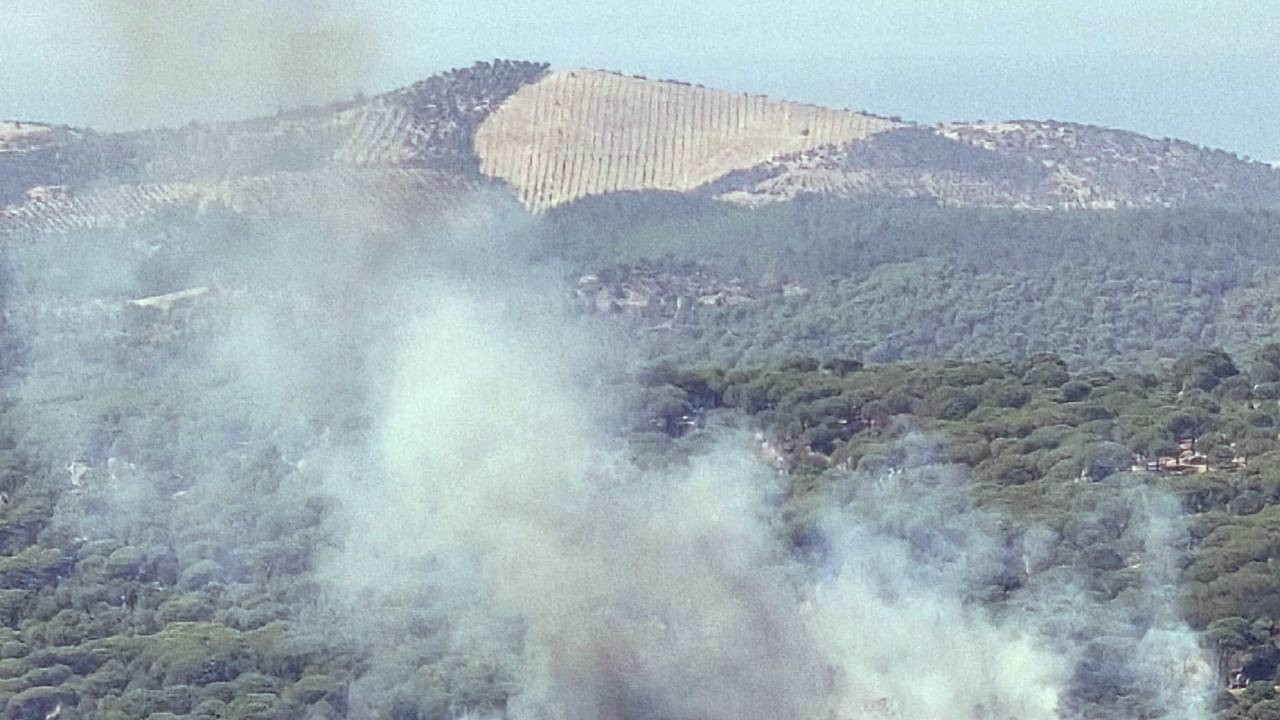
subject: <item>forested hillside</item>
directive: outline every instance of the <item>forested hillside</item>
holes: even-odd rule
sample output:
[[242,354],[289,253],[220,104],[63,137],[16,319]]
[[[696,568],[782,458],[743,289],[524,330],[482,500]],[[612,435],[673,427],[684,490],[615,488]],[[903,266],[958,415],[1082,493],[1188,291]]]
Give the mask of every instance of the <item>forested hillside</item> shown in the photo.
[[[74,341],[83,363],[29,366],[24,391],[6,403],[2,528],[2,695],[13,718],[41,717],[61,706],[63,717],[338,717],[356,711],[389,718],[442,716],[468,709],[500,708],[519,687],[517,658],[496,647],[488,654],[449,652],[429,592],[418,610],[367,619],[396,643],[369,642],[365,620],[355,626],[320,571],[343,543],[342,507],[378,487],[358,472],[334,485],[317,459],[369,438],[372,407],[362,397],[359,366],[379,362],[350,342],[380,336],[377,326],[337,332],[319,307],[295,307],[312,332],[287,332],[295,352],[352,372],[300,375],[287,389],[262,385],[266,375],[227,381],[234,357],[210,365],[203,358],[217,346],[198,340],[233,320],[247,298],[223,297],[115,314],[101,305],[43,321],[42,345]],[[820,526],[826,507],[872,502],[866,494],[892,491],[902,511],[931,524],[917,552],[935,552],[930,505],[991,535],[997,551],[966,580],[966,602],[1015,618],[1065,578],[1080,585],[1073,603],[1095,607],[1064,706],[1076,717],[1147,717],[1163,708],[1165,684],[1182,682],[1132,665],[1129,649],[1163,626],[1166,601],[1204,635],[1225,681],[1218,702],[1224,717],[1271,717],[1280,591],[1267,560],[1274,552],[1280,348],[1271,345],[1240,364],[1219,351],[1191,351],[1165,373],[1072,373],[1057,356],[1039,355],[1015,362],[928,362],[865,366],[853,360],[796,358],[770,365],[647,366],[612,389],[629,397],[623,438],[640,467],[678,468],[739,422],[758,434],[759,456],[787,473],[777,511],[788,550],[818,568],[829,551]],[[1190,514],[1165,546],[1146,537],[1152,522],[1182,523],[1175,508],[1158,505],[1166,493]],[[1141,568],[1155,557],[1173,565],[1154,576]],[[497,426],[487,444],[524,431]],[[87,326],[110,330],[105,335],[78,335]]]
[[730,720],[751,716],[843,720],[1280,719],[1280,172],[1228,153],[1106,128],[1051,122],[920,124],[593,70],[551,71],[541,63],[494,61],[442,74],[402,89],[240,122],[111,135],[36,123],[0,122],[0,716],[7,719]]
[[[424,718],[498,709],[527,696],[521,634],[513,627],[456,645],[452,602],[416,578],[421,557],[397,554],[407,535],[361,513],[430,512],[437,494],[391,494],[371,453],[382,447],[385,397],[406,318],[431,318],[459,285],[495,314],[431,326],[455,340],[409,387],[420,387],[469,428],[461,438],[441,423],[432,434],[456,443],[447,467],[476,483],[512,448],[538,448],[548,440],[547,418],[562,418],[563,397],[523,396],[539,356],[490,338],[511,320],[525,332],[569,311],[570,332],[538,347],[592,340],[583,352],[605,367],[574,378],[609,403],[569,422],[594,422],[626,458],[591,459],[591,493],[690,472],[727,441],[773,470],[778,486],[764,506],[782,552],[803,576],[822,577],[841,552],[828,515],[842,507],[855,528],[902,554],[906,576],[955,591],[955,603],[996,623],[1018,623],[1068,664],[1058,700],[1065,717],[1159,717],[1177,703],[1211,702],[1222,717],[1271,718],[1280,656],[1280,588],[1271,571],[1280,483],[1272,470],[1280,451],[1280,346],[1268,343],[1276,216],[1223,210],[1047,215],[809,199],[752,210],[682,196],[638,195],[579,202],[524,224],[513,202],[492,226],[422,227],[420,240],[392,242],[400,231],[367,227],[314,256],[314,225],[266,223],[225,210],[190,211],[127,230],[68,235],[9,246],[6,261],[0,592],[0,696],[10,717]],[[378,582],[351,595],[352,528],[388,535],[368,569]],[[889,709],[911,694],[873,683],[863,699]],[[914,683],[947,683],[943,669],[904,669]]]
[[[755,362],[796,354],[851,357],[874,362],[927,358],[1016,358],[1040,352],[1056,352],[1074,368],[1155,368],[1180,356],[1188,346],[1218,345],[1243,354],[1276,339],[1276,269],[1280,267],[1280,215],[1269,211],[1210,209],[1049,213],[943,208],[927,203],[870,205],[815,196],[752,210],[677,195],[639,194],[587,200],[550,214],[542,246],[580,273],[599,277],[630,314],[642,318],[658,354],[682,361]],[[719,286],[739,288],[731,296],[715,295]],[[691,285],[681,279],[700,272],[704,279]]]
[[[868,112],[823,107],[597,70],[551,70],[544,63],[498,60],[449,71],[373,97],[359,95],[320,106],[283,109],[271,116],[221,123],[191,122],[181,127],[117,133],[14,120],[0,121],[0,237],[126,226],[189,204],[226,204],[243,213],[305,213],[328,207],[352,211],[368,206],[405,227],[462,199],[458,188],[503,188],[533,213],[615,193],[678,191],[749,205],[784,203],[810,194],[867,203],[915,200],[947,206],[1057,211],[1127,208],[1276,208],[1280,203],[1280,170],[1225,151],[1108,128],[1050,121],[924,125]],[[310,205],[299,201],[298,187],[313,187],[326,201]]]
[[[924,466],[957,468],[971,482],[972,502],[998,512],[1011,536],[1045,532],[1046,556],[1027,565],[1028,556],[1010,557],[985,590],[985,602],[1008,602],[1037,574],[1068,566],[1088,575],[1088,592],[1120,604],[1138,602],[1143,593],[1175,591],[1180,611],[1216,648],[1220,673],[1234,689],[1218,698],[1223,717],[1271,718],[1278,702],[1272,688],[1280,660],[1275,623],[1280,592],[1271,563],[1278,487],[1276,427],[1280,345],[1262,348],[1242,370],[1222,351],[1191,351],[1163,374],[1070,373],[1057,355],[1039,355],[1020,362],[911,363],[869,367],[845,360],[793,359],[773,365],[738,369],[654,367],[645,374],[646,389],[639,406],[651,432],[686,438],[697,435],[708,419],[729,408],[749,414],[766,433],[763,445],[791,475],[788,505],[795,542],[806,543],[806,521],[837,497],[856,498],[863,484]],[[1131,535],[1139,519],[1125,498],[1135,492],[1170,492],[1187,513],[1185,545],[1171,546],[1177,579],[1166,589],[1152,589]],[[1125,717],[1146,717],[1138,708],[1155,690],[1138,685],[1124,658],[1154,618],[1138,609],[1115,635],[1090,639],[1100,665],[1089,669],[1099,697],[1118,698]]]

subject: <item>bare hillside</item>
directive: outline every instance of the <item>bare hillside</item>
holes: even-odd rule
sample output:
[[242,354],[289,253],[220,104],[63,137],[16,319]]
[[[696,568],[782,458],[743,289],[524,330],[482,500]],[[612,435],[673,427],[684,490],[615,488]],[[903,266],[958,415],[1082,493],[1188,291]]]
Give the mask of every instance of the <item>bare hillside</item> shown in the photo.
[[771,100],[765,97],[719,91],[668,81],[654,81],[594,70],[555,71],[515,93],[480,126],[475,138],[482,171],[513,184],[528,207],[541,210],[588,195],[624,190],[689,190],[732,171],[749,167],[780,155],[863,138],[902,125],[898,122],[866,114]]

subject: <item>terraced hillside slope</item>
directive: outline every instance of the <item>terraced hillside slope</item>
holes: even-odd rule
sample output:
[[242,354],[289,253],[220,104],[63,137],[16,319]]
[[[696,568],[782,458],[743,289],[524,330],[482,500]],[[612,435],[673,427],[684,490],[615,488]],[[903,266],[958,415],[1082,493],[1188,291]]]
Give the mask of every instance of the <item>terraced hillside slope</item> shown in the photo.
[[477,129],[475,146],[484,172],[513,184],[527,206],[538,211],[586,196],[617,191],[649,189],[687,191],[727,174],[782,155],[862,139],[902,125],[897,121],[861,113],[772,100],[762,96],[713,90],[677,82],[655,81],[595,70],[554,71],[516,92]]
[[1197,206],[1280,207],[1280,169],[1225,152],[1113,129],[1048,121],[919,125],[882,117],[595,70],[550,71],[540,63],[495,61],[447,72],[399,90],[232,123],[192,123],[182,128],[113,134],[37,123],[0,122],[0,236],[118,227],[178,208],[225,207],[244,214],[329,214],[397,226],[438,210],[462,205],[460,197],[478,188],[510,190],[535,213],[589,196],[643,190],[691,192],[752,206],[812,193],[870,200],[917,198],[948,205],[1045,209]]
[[217,203],[243,213],[354,212],[396,223],[453,203],[463,190],[492,182],[481,175],[472,148],[475,129],[508,95],[545,72],[545,64],[497,61],[445,73],[385,94],[239,122],[205,125],[196,122],[182,128],[113,134],[19,122],[0,123],[0,234],[55,232],[125,224],[178,206]]
[[125,183],[82,192],[43,187],[26,202],[0,210],[0,235],[56,233],[129,225],[181,207],[199,211],[212,205],[254,217],[307,214],[357,217],[371,228],[382,229],[406,226],[426,212],[449,210],[458,199],[478,186],[478,182],[458,175],[426,168],[388,168],[328,168],[315,170],[275,172],[207,182],[187,181],[156,183]]

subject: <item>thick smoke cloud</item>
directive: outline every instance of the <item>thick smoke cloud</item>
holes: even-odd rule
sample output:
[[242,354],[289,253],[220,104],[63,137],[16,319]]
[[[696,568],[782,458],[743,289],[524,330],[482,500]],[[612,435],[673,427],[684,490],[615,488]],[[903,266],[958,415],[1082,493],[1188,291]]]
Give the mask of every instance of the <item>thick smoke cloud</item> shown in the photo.
[[[1133,480],[1086,495],[1064,529],[1024,528],[973,506],[966,469],[938,464],[915,436],[903,443],[904,463],[890,474],[832,474],[832,491],[784,514],[786,482],[743,433],[718,431],[686,461],[635,463],[617,412],[631,372],[628,345],[564,309],[556,268],[530,265],[520,244],[523,220],[493,209],[480,224],[371,238],[362,216],[253,223],[217,218],[216,209],[161,228],[114,231],[7,246],[7,347],[18,348],[4,398],[36,479],[23,492],[53,494],[57,508],[44,540],[76,549],[102,540],[138,549],[164,585],[226,601],[250,597],[307,638],[324,637],[327,653],[361,658],[341,707],[310,707],[311,717],[384,717],[402,704],[428,715],[501,714],[522,720],[801,718],[994,720],[1140,716],[1199,720],[1214,679],[1195,638],[1176,613],[1177,572],[1185,538],[1176,505]],[[207,119],[342,97],[360,85],[377,53],[370,27],[336,3],[272,4],[250,0],[187,4],[98,0],[130,56],[124,124],[182,111]],[[1091,535],[1121,538],[1140,581],[1126,594],[1109,598],[1061,548],[1066,534],[1080,544]],[[199,289],[188,298],[138,306],[138,297]],[[809,530],[808,548],[794,547],[795,524]],[[343,216],[342,198],[316,198]]]
[[[888,717],[1055,717],[1067,664],[1042,649],[1029,629],[997,622],[963,600],[972,574],[992,569],[994,545],[963,516],[949,523],[928,512],[928,496],[884,495],[858,500],[857,513],[901,515],[901,524],[873,528],[843,507],[826,513],[831,575],[806,567],[789,552],[779,520],[780,478],[749,451],[744,439],[730,437],[688,466],[649,473],[629,466],[590,423],[590,401],[561,359],[545,351],[554,332],[480,311],[477,297],[442,297],[404,346],[376,448],[387,473],[375,493],[362,489],[354,543],[326,564],[324,574],[352,590],[386,598],[405,593],[405,581],[442,588],[448,606],[472,605],[448,624],[462,636],[492,637],[492,628],[519,627],[520,687],[509,708],[514,717],[596,718],[620,717],[858,717],[874,711]],[[957,534],[945,562],[918,558],[910,542],[931,539],[939,551],[948,532]]]
[[364,87],[378,59],[378,13],[372,8],[329,0],[281,3],[264,0],[196,0],[192,2],[166,2],[162,0],[94,0],[94,6],[123,56],[122,95],[111,106],[111,127],[132,127],[239,118],[347,98]]
[[[627,351],[564,311],[551,270],[522,263],[517,222],[500,216],[492,223],[395,241],[275,225],[238,240],[223,227],[200,225],[163,248],[122,235],[80,244],[82,265],[62,264],[76,239],[10,248],[13,330],[20,333],[27,359],[9,400],[26,423],[24,441],[59,493],[57,531],[70,543],[107,539],[173,550],[174,579],[193,588],[206,574],[248,596],[267,568],[291,568],[306,593],[284,596],[288,619],[367,658],[346,702],[349,717],[378,717],[393,702],[411,701],[442,714],[500,712],[521,719],[807,717],[984,719],[1125,716],[1203,719],[1214,674],[1176,610],[1178,568],[1186,543],[1176,504],[1131,478],[1083,491],[1066,528],[1011,528],[1009,519],[973,506],[966,469],[935,462],[928,439],[909,436],[900,449],[904,461],[889,474],[846,473],[784,523],[785,481],[744,435],[727,430],[689,460],[643,467],[633,462],[610,396],[626,392]],[[1139,582],[1117,598],[1093,588],[1086,568],[1061,553],[1065,536],[1081,547],[1091,537],[1118,537]],[[217,289],[199,302],[139,316],[129,299],[182,286],[157,287],[157,276]],[[798,523],[810,528],[807,549],[796,549],[789,531]],[[328,507],[325,523],[300,531],[299,518]],[[156,276],[157,253],[183,257]]]
[[[22,442],[59,498],[53,535],[71,545],[110,539],[150,549],[173,565],[171,581],[193,591],[209,578],[248,598],[279,571],[296,579],[275,597],[288,621],[365,658],[344,708],[350,717],[378,717],[397,701],[439,714],[500,713],[524,719],[777,717],[1019,719],[1120,716],[1204,719],[1214,673],[1176,610],[1178,570],[1187,545],[1176,502],[1152,492],[1135,476],[1081,487],[1066,527],[1026,527],[973,505],[967,469],[936,462],[929,438],[907,437],[893,472],[831,474],[830,490],[784,512],[786,478],[760,458],[754,442],[734,431],[719,432],[686,462],[635,464],[612,397],[627,393],[629,348],[564,309],[555,268],[529,265],[520,246],[523,220],[494,211],[487,222],[388,239],[310,222],[244,225],[198,217],[159,240],[123,232],[10,246],[10,329],[25,353],[7,399],[22,424]],[[1063,553],[1094,539],[1117,540],[1137,582],[1118,596],[1096,588],[1087,563]],[[135,307],[137,296],[209,286],[211,293],[158,310]],[[797,524],[809,531],[805,549],[792,542]]]

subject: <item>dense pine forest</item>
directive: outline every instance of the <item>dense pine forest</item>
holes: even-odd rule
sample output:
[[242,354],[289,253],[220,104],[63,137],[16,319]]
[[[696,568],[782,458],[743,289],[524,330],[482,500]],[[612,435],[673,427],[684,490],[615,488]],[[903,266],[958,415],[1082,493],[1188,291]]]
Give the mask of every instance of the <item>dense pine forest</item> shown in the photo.
[[[753,302],[703,305],[688,297],[690,308],[657,343],[675,358],[688,361],[708,356],[721,363],[758,362],[792,354],[849,356],[875,362],[946,357],[961,359],[1016,357],[1053,351],[1075,368],[1155,367],[1180,357],[1189,346],[1220,346],[1240,355],[1276,338],[1272,299],[1280,256],[1280,214],[1259,210],[1150,210],[1050,213],[944,208],[929,203],[874,205],[817,197],[751,209],[672,194],[637,194],[589,199],[550,214],[547,251],[586,271],[604,269],[625,284],[639,263],[674,280],[701,269],[721,282],[737,281]],[[644,311],[674,316],[674,297],[659,295]]]
[[[1280,548],[1280,214],[1266,210],[1198,209],[1044,213],[814,198],[747,209],[696,196],[640,192],[580,200],[529,220],[512,205],[496,207],[489,222],[420,227],[409,239],[380,232],[325,237],[305,223],[268,225],[213,208],[187,209],[128,230],[97,230],[5,246],[0,482],[0,708],[11,718],[431,718],[500,713],[527,697],[538,618],[507,613],[460,637],[470,600],[440,593],[442,540],[420,526],[435,506],[426,495],[388,496],[396,475],[371,458],[391,446],[394,463],[457,476],[463,498],[488,475],[541,478],[534,469],[589,443],[583,485],[557,485],[547,499],[512,482],[494,490],[502,501],[576,504],[616,486],[594,509],[635,501],[634,488],[665,487],[729,445],[761,472],[770,563],[820,586],[848,538],[832,530],[831,507],[849,514],[842,522],[903,559],[881,586],[891,607],[918,586],[946,585],[956,606],[999,629],[1033,616],[1031,635],[1064,659],[1057,711],[1063,717],[1199,717],[1192,691],[1220,718],[1280,718],[1280,581],[1273,560]],[[447,465],[403,451],[392,387],[449,410],[412,431],[452,451]],[[526,527],[476,561],[498,597],[520,563],[502,563],[504,543],[536,544]],[[695,717],[652,690],[631,689],[622,717]],[[886,674],[929,688],[941,670],[906,653]],[[565,373],[595,399],[571,402],[544,380]],[[572,527],[560,540],[603,532],[648,537],[642,527]],[[894,702],[896,688],[871,683],[868,704]],[[429,348],[421,365],[400,358],[416,342]],[[466,310],[441,319],[433,308],[452,302]],[[1018,717],[994,698],[990,717]],[[426,318],[422,339],[404,328]]]

